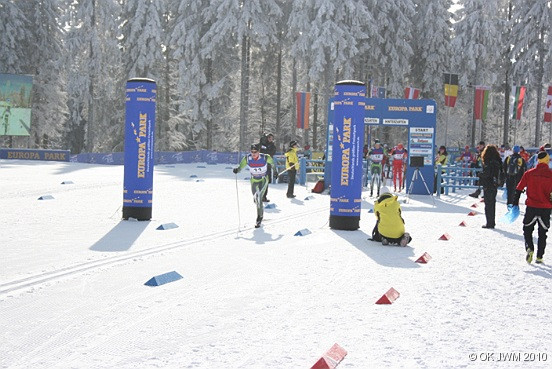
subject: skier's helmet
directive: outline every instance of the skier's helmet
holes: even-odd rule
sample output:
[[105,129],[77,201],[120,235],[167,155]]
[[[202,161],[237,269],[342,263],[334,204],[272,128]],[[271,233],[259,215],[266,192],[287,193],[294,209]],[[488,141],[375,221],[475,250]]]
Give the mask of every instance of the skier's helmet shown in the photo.
[[289,147],[292,148],[295,146],[298,146],[298,144],[296,140],[292,140],[290,143]]
[[252,144],[250,148],[251,151],[254,152],[252,151],[258,152],[259,150],[259,145],[257,144]]

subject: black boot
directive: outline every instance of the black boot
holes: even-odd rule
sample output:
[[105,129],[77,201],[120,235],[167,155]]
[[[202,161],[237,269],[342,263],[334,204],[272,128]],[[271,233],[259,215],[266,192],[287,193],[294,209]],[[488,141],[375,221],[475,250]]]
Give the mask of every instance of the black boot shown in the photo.
[[261,224],[263,218],[262,216],[258,216],[256,220],[255,228],[259,228]]
[[476,191],[468,195],[471,197],[478,198],[481,192],[482,191],[478,188]]

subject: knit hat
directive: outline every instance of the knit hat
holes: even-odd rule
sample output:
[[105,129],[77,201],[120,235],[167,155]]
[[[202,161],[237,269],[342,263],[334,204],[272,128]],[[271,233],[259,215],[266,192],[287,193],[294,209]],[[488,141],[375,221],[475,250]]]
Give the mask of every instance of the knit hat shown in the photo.
[[537,156],[538,160],[539,163],[543,163],[548,164],[550,160],[550,157],[546,151],[540,151]]
[[380,195],[387,194],[385,193],[390,193],[390,191],[388,187],[386,186],[384,186],[380,188]]
[[520,151],[520,146],[518,145],[514,145],[513,148],[513,152],[515,153],[519,153]]

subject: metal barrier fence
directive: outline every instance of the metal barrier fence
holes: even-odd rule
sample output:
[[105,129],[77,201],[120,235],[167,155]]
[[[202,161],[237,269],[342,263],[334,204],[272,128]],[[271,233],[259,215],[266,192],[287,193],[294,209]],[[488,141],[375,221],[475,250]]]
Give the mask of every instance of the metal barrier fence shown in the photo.
[[483,170],[480,168],[471,168],[464,165],[463,164],[455,165],[442,166],[439,164],[436,169],[436,193],[437,197],[440,197],[441,189],[446,196],[451,192],[455,193],[457,189],[475,189],[479,188],[478,182],[479,180],[477,173]]
[[[308,182],[317,182],[319,178],[324,176],[324,168],[325,162],[324,160],[306,159],[304,156],[299,159],[299,168],[298,175],[296,179],[300,185],[307,185]],[[285,159],[285,155],[275,155],[274,159],[276,170],[280,173],[286,170]],[[285,172],[282,176],[281,180],[286,181],[287,176]]]

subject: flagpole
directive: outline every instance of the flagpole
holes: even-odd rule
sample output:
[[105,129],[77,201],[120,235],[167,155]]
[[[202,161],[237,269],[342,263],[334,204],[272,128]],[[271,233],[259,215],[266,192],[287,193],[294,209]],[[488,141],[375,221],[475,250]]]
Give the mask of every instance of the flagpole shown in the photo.
[[446,112],[445,129],[445,147],[448,147],[448,127],[450,112],[450,108],[449,106],[447,110],[446,108]]

